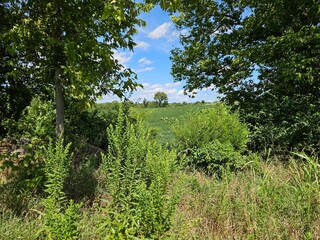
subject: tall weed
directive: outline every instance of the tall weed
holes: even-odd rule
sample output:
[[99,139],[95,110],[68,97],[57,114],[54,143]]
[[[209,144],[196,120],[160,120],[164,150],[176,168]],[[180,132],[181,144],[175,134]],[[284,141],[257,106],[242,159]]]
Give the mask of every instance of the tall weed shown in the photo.
[[35,239],[35,232],[37,231],[37,227],[38,221],[33,219],[28,218],[24,216],[18,216],[13,212],[7,209],[4,209],[0,208],[0,239],[7,240],[15,240],[20,239],[27,240],[31,240]]
[[62,139],[59,139],[54,147],[51,143],[46,150],[45,165],[45,175],[47,179],[46,184],[46,189],[45,191],[48,195],[44,202],[44,224],[42,229],[40,230],[39,234],[44,234],[49,239],[74,239],[78,236],[77,224],[79,217],[79,204],[74,204],[73,200],[67,201],[64,191],[64,185],[69,175],[71,160],[69,153],[70,143],[64,148]]
[[171,183],[175,157],[175,152],[168,151],[164,149],[152,140],[149,133],[139,122],[135,124],[131,123],[120,108],[117,123],[115,127],[111,126],[108,128],[109,144],[107,153],[103,158],[103,167],[106,177],[106,189],[109,194],[108,200],[104,209],[108,215],[101,226],[107,238],[116,239],[124,239],[136,237],[142,238],[143,237],[156,239],[163,235],[171,227],[171,219],[174,211],[176,200],[176,196],[168,197],[167,192],[169,184]]
[[303,153],[293,153],[305,162],[301,163],[291,159],[291,168],[293,179],[293,187],[294,191],[300,200],[304,202],[304,205],[301,206],[297,205],[297,209],[303,216],[304,233],[306,239],[313,239],[313,234],[314,222],[317,221],[320,214],[320,206],[319,208],[320,200],[319,201],[320,193],[320,167],[319,160],[316,154],[312,156],[309,156]]

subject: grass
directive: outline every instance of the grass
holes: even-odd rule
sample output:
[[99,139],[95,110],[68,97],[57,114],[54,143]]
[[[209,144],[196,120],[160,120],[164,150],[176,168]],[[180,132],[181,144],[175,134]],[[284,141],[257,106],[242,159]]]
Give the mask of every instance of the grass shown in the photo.
[[[302,172],[294,161],[287,165],[278,162],[272,163],[259,162],[257,166],[247,165],[243,172],[237,174],[229,173],[221,179],[206,176],[198,172],[180,173],[183,183],[181,187],[183,191],[180,202],[178,206],[172,231],[176,238],[183,239],[320,239],[320,190],[318,184],[304,178]],[[299,165],[306,167],[307,165]]]
[[[292,154],[290,161],[285,162],[275,159],[264,160],[255,155],[245,156],[246,164],[236,173],[224,172],[222,177],[208,176],[198,171],[181,169],[177,170],[168,193],[168,197],[178,192],[180,196],[173,219],[171,229],[160,239],[320,239],[320,167],[318,158],[314,156],[307,156],[303,154]],[[0,239],[33,239],[42,222],[42,216],[36,213],[42,211],[40,204],[33,204],[29,201],[30,209],[19,215],[10,210],[6,202],[2,200],[0,191]],[[133,108],[133,114],[143,117],[147,128],[158,128],[158,141],[164,143],[172,141],[173,137],[171,126],[177,121],[183,121],[185,115],[207,106],[191,105],[162,108]],[[84,204],[81,210],[81,218],[78,223],[79,229],[78,239],[103,239],[103,233],[106,229],[98,228],[108,212],[102,210],[106,199],[98,183],[92,204]],[[101,182],[101,169],[93,169],[97,182]],[[6,182],[4,176],[0,173],[0,186]],[[40,198],[32,202],[39,203]]]
[[7,210],[0,210],[0,239],[9,240],[19,240],[17,239],[29,240],[34,239],[34,236],[37,230],[37,224],[40,224],[37,221],[29,217],[25,217],[17,216],[13,213]]
[[140,117],[144,120],[147,128],[154,129],[156,132],[157,140],[162,144],[170,143],[173,141],[174,135],[172,131],[172,126],[179,121],[183,121],[185,117],[189,114],[193,113],[198,110],[208,107],[210,105],[198,104],[185,104],[187,105],[172,106],[160,108],[157,107],[153,108],[138,108],[136,107],[132,109],[133,114]]
[[[177,171],[171,192],[179,192],[181,196],[173,221],[172,229],[161,239],[320,239],[320,190],[318,178],[319,174],[313,167],[317,160],[309,158],[313,162],[298,163],[292,158],[291,162],[286,164],[277,161],[269,162],[263,162],[258,159],[254,160],[250,159],[249,163],[238,173],[225,173],[224,178],[209,177],[199,172],[193,171]],[[40,220],[34,216],[17,216],[12,213],[4,211],[0,217],[0,239],[32,239],[32,235],[37,231]],[[80,228],[79,239],[101,239],[98,226],[105,213],[100,211],[99,207],[83,208],[82,219],[79,224]]]

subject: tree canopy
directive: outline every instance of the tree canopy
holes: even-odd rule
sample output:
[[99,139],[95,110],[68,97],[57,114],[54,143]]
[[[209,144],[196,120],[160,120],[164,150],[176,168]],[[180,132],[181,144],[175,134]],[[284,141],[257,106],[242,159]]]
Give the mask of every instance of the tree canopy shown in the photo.
[[168,102],[168,97],[166,93],[164,92],[158,91],[160,92],[156,92],[154,95],[154,99],[157,104],[160,108],[160,106],[165,106]]
[[[187,30],[187,33],[181,36],[180,41],[183,47],[172,50],[172,58],[173,64],[172,73],[176,81],[187,81],[184,88],[186,92],[191,92],[195,89],[213,87],[223,94],[224,100],[231,104],[237,103],[243,111],[247,121],[251,124],[251,129],[256,131],[262,139],[258,140],[260,147],[269,147],[273,144],[287,144],[290,149],[300,144],[304,146],[309,145],[319,145],[319,129],[312,127],[319,119],[318,113],[320,108],[319,95],[320,80],[319,76],[320,72],[319,66],[320,40],[319,2],[310,0],[305,1],[293,0],[278,1],[274,0],[259,1],[255,0],[237,1],[192,1],[186,0],[181,2],[181,14],[174,18],[177,27]],[[267,126],[272,126],[272,131]]]
[[[173,12],[177,9],[178,1],[158,0],[148,0],[139,3],[132,0],[106,1],[79,1],[53,0],[49,1],[5,0],[0,3],[1,21],[0,51],[2,60],[1,67],[1,100],[6,103],[9,97],[7,89],[22,84],[28,89],[32,87],[33,91],[30,95],[46,90],[55,94],[57,117],[56,121],[57,135],[62,134],[64,127],[64,115],[65,101],[71,99],[83,105],[91,105],[97,98],[109,93],[113,93],[121,97],[125,92],[134,90],[138,85],[136,81],[136,76],[131,70],[123,67],[113,55],[119,49],[127,49],[132,50],[135,44],[132,37],[137,31],[136,27],[146,24],[137,16],[143,11],[148,11],[158,3],[162,9]],[[1,109],[13,108],[2,103]],[[30,103],[30,98],[24,98],[26,104]],[[2,117],[9,117],[14,113],[8,113]],[[16,112],[21,113],[21,109]]]
[[55,90],[55,94],[57,109],[57,134],[63,132],[64,104],[65,99],[72,99],[82,103],[91,104],[102,94],[114,93],[121,97],[125,91],[133,90],[137,86],[135,74],[129,69],[124,68],[114,57],[114,52],[118,49],[125,48],[132,50],[134,46],[132,35],[137,32],[136,27],[144,23],[138,17],[143,5],[128,0],[107,2],[103,1],[22,1],[8,1],[2,4],[17,21],[4,32],[3,39],[8,53],[16,55],[11,62],[15,69],[19,67],[24,69],[21,73],[13,71],[16,78],[21,74],[29,73],[34,83],[40,86]]
[[19,68],[15,67],[11,64],[13,59],[17,56],[15,52],[9,53],[5,42],[3,37],[6,32],[13,27],[17,20],[17,18],[9,12],[9,7],[4,2],[0,4],[0,49],[0,121],[0,136],[5,134],[6,130],[4,125],[7,125],[6,121],[3,121],[9,119],[18,120],[20,116],[23,109],[29,104],[32,97],[32,92],[37,89],[30,86],[31,78],[26,74],[22,74],[18,77],[14,77],[13,72],[17,72],[22,70]]

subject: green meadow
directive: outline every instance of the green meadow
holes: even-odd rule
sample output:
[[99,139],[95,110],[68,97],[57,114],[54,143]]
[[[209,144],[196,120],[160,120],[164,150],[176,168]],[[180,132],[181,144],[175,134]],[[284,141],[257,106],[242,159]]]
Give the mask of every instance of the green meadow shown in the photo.
[[[249,239],[320,239],[320,186],[319,161],[316,155],[301,153],[290,153],[285,160],[279,156],[266,157],[235,147],[237,142],[242,141],[238,136],[245,125],[238,122],[237,116],[232,114],[221,104],[183,104],[164,107],[143,108],[139,105],[132,105],[123,109],[116,103],[97,105],[96,110],[91,110],[90,117],[106,117],[105,121],[115,118],[108,128],[108,148],[101,152],[103,156],[90,154],[82,142],[82,149],[77,150],[70,145],[64,146],[60,144],[46,146],[43,171],[31,164],[28,171],[38,175],[45,175],[44,193],[37,192],[41,181],[32,182],[32,176],[26,179],[18,169],[13,171],[15,175],[10,177],[6,172],[1,173],[0,224],[0,239]],[[202,143],[208,140],[205,136],[215,132],[215,128],[206,128],[211,120],[219,127],[213,144]],[[186,144],[194,144],[183,154]],[[90,125],[89,132],[94,131],[94,126]],[[72,150],[76,155],[69,155]],[[70,172],[65,170],[71,166]]]
[[188,115],[192,114],[201,109],[209,107],[211,105],[201,104],[188,104],[182,105],[170,105],[169,107],[161,108],[153,107],[155,108],[132,108],[132,114],[137,116],[143,120],[147,128],[154,130],[158,141],[162,144],[168,143],[172,142],[174,138],[173,131],[174,126],[180,122],[182,122],[186,119]]
[[[0,6],[0,240],[115,240],[164,239],[169,240],[262,239],[307,240],[320,239],[320,40],[320,1],[284,0],[248,0],[244,1],[218,0],[147,0],[23,1],[3,0]],[[182,100],[181,92],[193,97],[198,103],[169,103]],[[96,102],[116,95],[122,101],[98,104]],[[204,99],[212,99],[216,97],[220,100],[213,103],[206,103]]]
[[[183,122],[189,115],[194,113],[202,109],[210,107],[211,103],[181,104],[183,103],[174,103],[164,107],[146,107],[146,108],[141,105],[137,105],[130,108],[130,113],[132,117],[142,120],[146,127],[154,132],[158,142],[161,144],[172,143],[174,137],[173,130],[174,126],[180,122]],[[114,109],[113,103],[106,103],[102,104],[98,104],[96,108],[103,112],[108,112],[108,109]]]

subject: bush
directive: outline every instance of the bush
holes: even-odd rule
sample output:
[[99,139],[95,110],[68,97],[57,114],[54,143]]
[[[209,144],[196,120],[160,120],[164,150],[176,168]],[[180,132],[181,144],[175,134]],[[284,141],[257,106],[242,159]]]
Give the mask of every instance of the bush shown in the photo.
[[241,152],[245,150],[248,139],[248,131],[246,125],[239,120],[238,113],[232,113],[228,107],[221,103],[216,103],[210,108],[206,108],[189,115],[183,123],[175,125],[174,131],[178,147],[182,152],[186,153],[186,158],[182,158],[183,164],[185,166],[191,166],[201,170],[209,174],[214,174],[221,175],[223,170],[235,170],[241,165],[242,161]]
[[319,110],[320,106],[320,102],[319,97],[311,94],[306,95],[296,94],[292,97],[284,96],[278,96],[274,101],[275,96],[271,96],[263,101],[260,101],[250,105],[242,109],[242,114],[250,129],[250,142],[248,145],[250,149],[264,154],[265,155],[270,154],[274,156],[277,155],[282,155],[283,159],[288,161],[289,152],[294,151],[303,151],[312,154],[313,149],[319,149],[320,145],[320,129],[319,125],[320,119],[320,114]]
[[34,138],[44,140],[49,138],[53,138],[55,135],[55,110],[53,102],[49,101],[43,101],[38,95],[31,100],[30,106],[26,107],[22,114],[22,115],[18,122],[16,123],[17,127],[16,132],[12,133],[30,139]]
[[109,144],[107,153],[103,160],[103,167],[106,178],[106,189],[109,196],[106,209],[108,215],[102,224],[106,237],[112,239],[125,239],[135,237],[157,239],[165,233],[171,227],[171,220],[175,207],[176,199],[167,197],[168,187],[172,180],[172,173],[174,168],[175,153],[170,151],[165,150],[159,145],[153,141],[148,132],[139,122],[135,124],[131,123],[120,109],[117,123],[115,127],[111,126],[108,128]]
[[3,204],[17,213],[22,213],[28,209],[31,203],[31,199],[35,199],[37,195],[43,193],[45,180],[43,164],[44,152],[44,148],[49,139],[55,135],[54,124],[55,115],[54,104],[50,101],[43,101],[38,95],[32,99],[30,105],[24,109],[21,117],[17,122],[13,121],[7,122],[7,124],[12,124],[8,133],[13,136],[4,141],[10,142],[11,146],[11,150],[0,155],[0,162],[2,162],[2,166],[0,166],[0,171],[5,168],[11,169],[8,177],[8,181],[5,185],[1,186],[2,190],[7,192],[2,200]]
[[107,140],[106,130],[109,125],[115,123],[116,119],[116,112],[110,111],[100,111],[96,109],[94,110],[88,110],[80,112],[75,109],[69,109],[66,113],[66,136],[69,141],[76,142],[80,139],[84,139],[87,143],[101,148],[107,148],[108,143]]
[[196,148],[191,150],[190,155],[187,159],[187,165],[195,167],[195,168],[203,170],[206,173],[210,175],[215,173],[220,177],[224,171],[234,171],[243,165],[243,158],[239,152],[234,149],[232,145],[228,143],[222,144],[218,141],[213,142],[208,144],[200,148]]
[[17,214],[21,214],[28,210],[28,208],[33,204],[33,200],[37,201],[37,197],[43,192],[45,181],[43,166],[43,146],[41,142],[37,141],[34,141],[22,147],[26,148],[26,153],[21,156],[17,154],[1,154],[0,157],[0,172],[6,169],[7,173],[6,180],[2,186],[0,183],[0,205],[5,206]]
[[245,124],[240,122],[238,113],[231,113],[228,107],[221,103],[216,103],[210,108],[206,108],[189,115],[185,121],[181,124],[174,125],[174,131],[177,142],[182,150],[205,147],[206,145],[218,140],[222,144],[229,144],[237,151],[241,151],[245,150],[248,139],[248,135],[249,133]]
[[[73,142],[73,146],[77,144],[80,139],[91,145],[105,150],[108,146],[108,138],[106,130],[110,125],[115,125],[117,120],[119,108],[120,104],[115,101],[111,103],[97,104],[96,109],[83,110],[79,110],[76,103],[69,103],[68,108],[66,112],[66,125],[65,132],[67,141]],[[123,104],[123,111],[128,117],[130,108],[132,107],[133,103],[126,99]],[[129,120],[134,121],[132,118]]]

